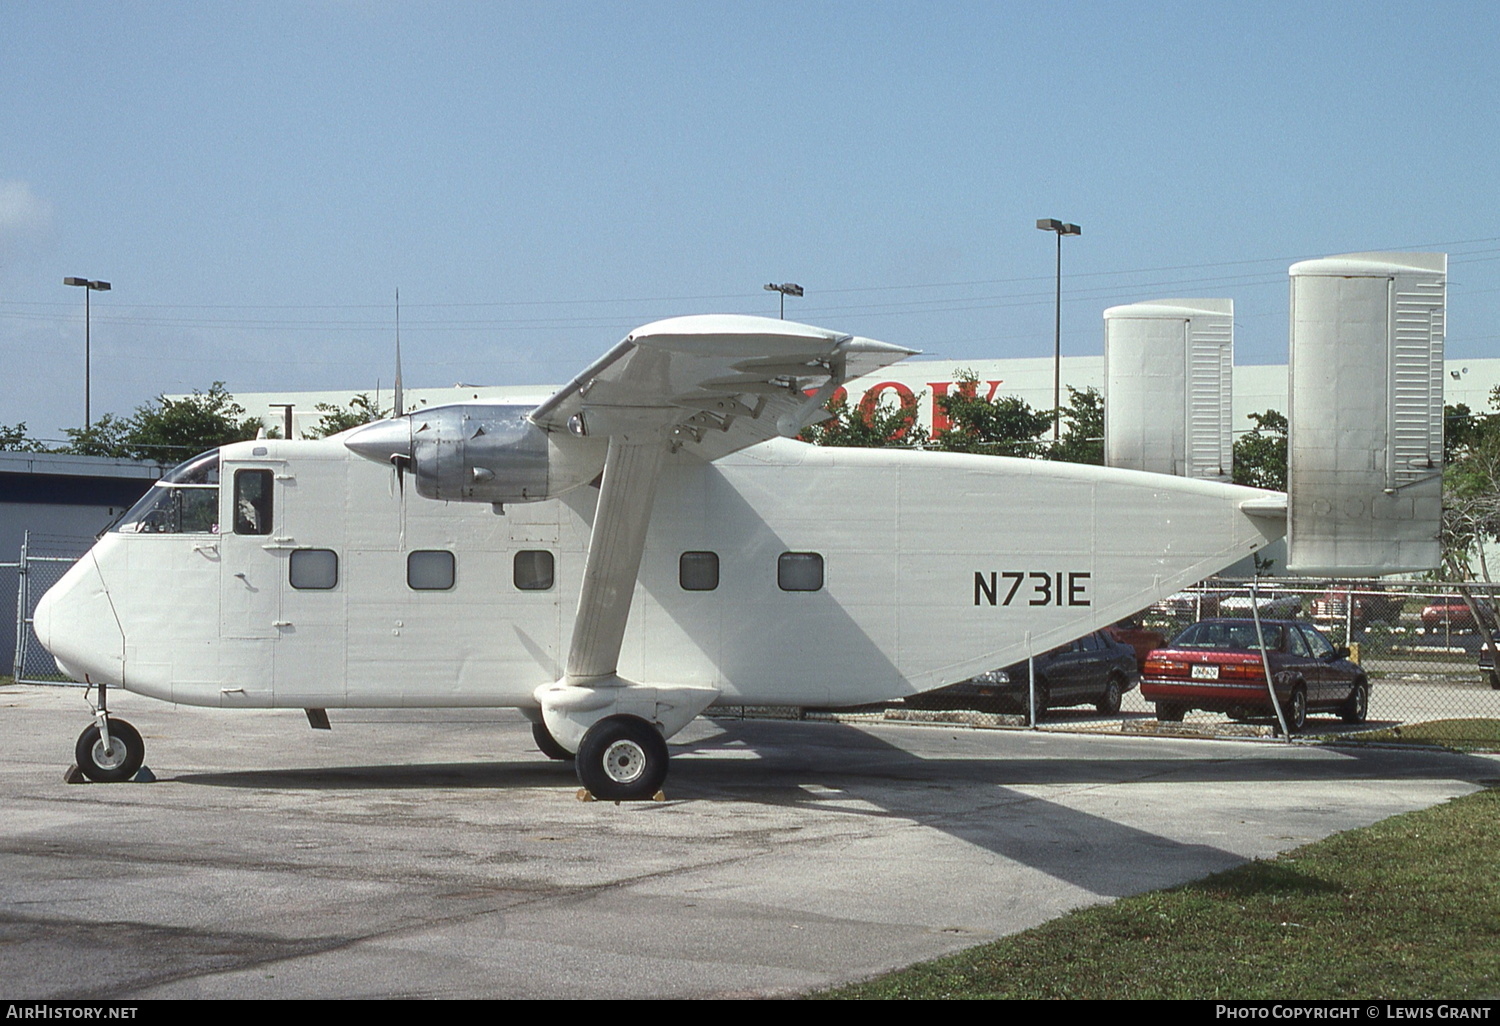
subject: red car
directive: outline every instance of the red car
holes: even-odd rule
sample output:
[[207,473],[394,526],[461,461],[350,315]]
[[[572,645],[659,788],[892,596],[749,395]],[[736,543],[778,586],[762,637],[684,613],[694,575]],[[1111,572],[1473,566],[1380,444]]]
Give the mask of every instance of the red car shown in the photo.
[[[1142,697],[1154,703],[1159,721],[1180,721],[1187,711],[1195,709],[1227,713],[1237,718],[1274,715],[1253,619],[1218,619],[1202,621],[1185,629],[1169,645],[1150,654],[1142,670]],[[1336,712],[1348,723],[1363,723],[1368,711],[1369,683],[1360,667],[1348,660],[1348,649],[1335,649],[1315,627],[1294,621],[1262,620],[1261,624],[1277,698],[1290,731],[1302,730],[1310,710]]]
[[[1447,633],[1474,632],[1477,628],[1473,612],[1468,605],[1460,596],[1440,597],[1422,609],[1420,614],[1424,632],[1429,633]],[[1477,603],[1480,607],[1482,614],[1493,618],[1493,613],[1488,603]]]
[[1399,594],[1386,594],[1378,590],[1378,586],[1367,586],[1363,591],[1329,590],[1311,601],[1311,617],[1316,622],[1341,625],[1352,620],[1353,626],[1364,627],[1374,623],[1398,624],[1406,596]]
[[1166,639],[1162,633],[1142,626],[1136,619],[1128,618],[1103,629],[1104,633],[1116,641],[1129,646],[1134,650],[1138,666],[1143,666],[1150,653],[1164,644]]

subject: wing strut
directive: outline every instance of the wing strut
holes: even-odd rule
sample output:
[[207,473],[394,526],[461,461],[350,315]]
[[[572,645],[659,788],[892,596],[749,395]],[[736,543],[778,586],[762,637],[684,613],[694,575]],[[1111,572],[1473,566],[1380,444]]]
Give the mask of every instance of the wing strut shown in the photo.
[[663,438],[637,443],[618,435],[610,438],[564,681],[574,686],[605,682],[617,672],[619,655],[640,566],[654,498],[666,448]]
[[[661,738],[673,736],[719,696],[716,688],[685,685],[657,685],[629,681],[618,675],[619,657],[644,550],[654,498],[669,443],[662,423],[643,431],[621,431],[610,436],[572,638],[563,679],[537,688],[535,694],[547,732],[567,751],[579,752],[580,777],[588,783],[585,765],[608,774],[596,764],[615,757],[614,732],[635,730],[620,724],[633,720],[644,721],[652,745],[622,739],[620,750],[642,753],[656,745],[658,762],[641,781],[600,785],[608,792],[617,784],[631,795],[640,783],[646,795],[655,791],[665,773],[666,748]],[[629,777],[635,773],[630,757],[612,771]],[[591,735],[599,740],[585,755],[585,742]],[[599,794],[599,786],[588,784],[589,790]]]

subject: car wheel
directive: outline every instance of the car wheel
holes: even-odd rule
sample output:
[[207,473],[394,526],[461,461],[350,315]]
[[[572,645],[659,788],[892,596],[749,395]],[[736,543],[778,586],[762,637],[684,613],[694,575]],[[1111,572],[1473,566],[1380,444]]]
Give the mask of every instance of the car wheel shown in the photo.
[[1157,721],[1164,722],[1181,722],[1185,716],[1186,708],[1180,704],[1170,703],[1155,703]]
[[1114,715],[1119,713],[1121,706],[1123,691],[1122,686],[1118,678],[1112,677],[1108,680],[1104,692],[1096,706],[1099,713],[1103,715]]
[[1307,697],[1305,687],[1299,683],[1292,691],[1289,702],[1283,710],[1287,727],[1290,733],[1299,733],[1305,728],[1307,720]]
[[1352,724],[1359,724],[1366,721],[1368,710],[1368,684],[1361,679],[1356,684],[1351,696],[1341,709],[1340,713],[1344,722]]

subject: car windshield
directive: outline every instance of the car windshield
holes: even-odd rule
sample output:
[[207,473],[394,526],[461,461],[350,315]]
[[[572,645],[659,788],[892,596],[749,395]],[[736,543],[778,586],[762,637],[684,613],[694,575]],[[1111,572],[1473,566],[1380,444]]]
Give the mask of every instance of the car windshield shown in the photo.
[[213,450],[179,465],[154,484],[120,521],[114,530],[120,533],[219,533],[218,491],[219,479],[219,451]]
[[[1256,651],[1260,647],[1254,623],[1205,621],[1189,626],[1173,641],[1170,647],[1231,651]],[[1283,628],[1275,624],[1262,624],[1262,630],[1267,650],[1281,650],[1283,642]]]

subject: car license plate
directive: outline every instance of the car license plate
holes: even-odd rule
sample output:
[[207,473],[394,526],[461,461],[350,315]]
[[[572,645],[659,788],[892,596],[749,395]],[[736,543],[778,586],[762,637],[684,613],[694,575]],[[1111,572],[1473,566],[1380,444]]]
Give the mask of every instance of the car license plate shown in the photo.
[[1216,665],[1193,665],[1191,669],[1191,678],[1197,680],[1217,680],[1219,677],[1219,667]]

